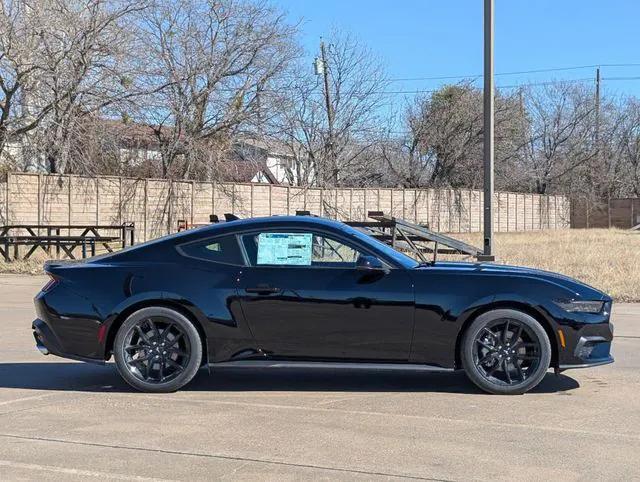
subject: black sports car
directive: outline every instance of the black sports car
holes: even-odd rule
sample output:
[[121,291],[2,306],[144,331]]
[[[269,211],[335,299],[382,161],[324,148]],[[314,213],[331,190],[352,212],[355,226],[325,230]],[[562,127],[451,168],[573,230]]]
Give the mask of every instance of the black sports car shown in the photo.
[[611,363],[610,349],[614,331],[610,323],[611,299],[601,292],[565,276],[537,270],[484,263],[442,262],[420,263],[360,231],[336,221],[307,216],[275,217],[231,221],[186,231],[82,262],[50,262],[44,267],[52,279],[35,298],[37,317],[32,326],[40,352],[102,364],[113,355],[119,372],[130,385],[143,391],[164,392],[177,390],[191,380],[201,366],[267,366],[364,364],[389,368],[402,366],[443,370],[464,369],[469,378],[486,392],[518,395],[536,386],[551,366],[557,371]]

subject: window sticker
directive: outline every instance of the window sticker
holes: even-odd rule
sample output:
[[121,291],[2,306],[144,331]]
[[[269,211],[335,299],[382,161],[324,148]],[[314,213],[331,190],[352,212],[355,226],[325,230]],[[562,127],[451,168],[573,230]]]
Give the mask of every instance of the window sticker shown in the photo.
[[312,257],[312,233],[260,233],[258,240],[258,244],[257,265],[303,265],[310,266]]

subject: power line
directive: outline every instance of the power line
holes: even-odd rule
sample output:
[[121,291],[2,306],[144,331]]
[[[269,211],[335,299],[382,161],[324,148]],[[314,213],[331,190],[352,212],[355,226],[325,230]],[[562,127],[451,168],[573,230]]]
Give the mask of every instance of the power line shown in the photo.
[[[609,63],[605,64],[598,64],[575,66],[551,68],[535,69],[519,71],[512,71],[493,74],[496,76],[501,76],[520,75],[537,73],[554,72],[587,69],[591,69],[601,67],[640,67],[640,63]],[[472,75],[442,76],[423,77],[403,78],[395,78],[387,79],[391,82],[413,81],[432,80],[472,79],[478,79],[484,76],[481,74],[474,74]]]
[[606,80],[611,81],[611,80],[616,81],[637,80],[640,80],[640,76],[631,76],[627,77],[603,77],[602,80]]
[[[574,79],[563,79],[547,81],[524,83],[520,83],[505,85],[498,85],[494,87],[497,89],[512,89],[517,88],[541,86],[576,83],[595,82],[594,76]],[[421,89],[401,90],[385,91],[387,90],[359,92],[352,92],[353,95],[367,95],[371,94],[384,95],[412,95],[438,92],[441,88],[433,89]],[[604,77],[600,79],[603,81],[625,81],[640,80],[640,76],[620,76],[618,77]],[[295,87],[282,87],[278,89],[264,89],[260,91],[263,93],[272,93],[276,94],[285,91],[294,91],[299,90]],[[319,95],[323,94],[319,87],[307,90],[307,94]],[[235,93],[238,89],[226,88],[221,88],[216,91]],[[20,104],[24,107],[33,107],[38,108],[37,104]],[[246,93],[251,95],[251,92]]]
[[[526,87],[543,86],[561,84],[576,83],[595,82],[595,77],[585,77],[584,78],[570,79],[563,79],[548,81],[524,83],[505,85],[498,85],[494,87],[497,89],[509,89]],[[390,95],[409,94],[432,93],[439,91],[441,89],[414,89],[410,90],[380,91],[374,91],[369,93],[375,94]],[[621,81],[640,80],[640,76],[622,76],[620,77],[604,77],[600,79],[603,81]]]
[[[392,78],[387,80],[391,82],[412,81],[435,80],[443,80],[466,79],[475,79],[483,77],[481,74],[476,74],[474,75],[467,75],[445,76],[422,77],[404,78]],[[500,75],[499,73],[495,75]]]
[[526,83],[507,85],[496,86],[497,89],[506,89],[526,87],[537,86],[542,86],[559,84],[568,83],[574,83],[593,82],[595,81],[593,77],[588,77],[584,78],[574,79],[559,80],[538,82]]
[[[603,67],[640,67],[640,63],[624,63],[616,64],[611,63],[607,64],[597,64],[567,67],[536,69],[521,71],[504,72],[494,74],[497,76],[503,76],[560,71],[565,71]],[[503,89],[534,86],[552,85],[556,83],[571,83],[578,82],[595,81],[594,77],[585,77],[587,78],[569,79],[561,79],[549,81],[535,82],[496,86],[497,89]],[[450,80],[459,79],[463,80],[467,79],[475,81],[484,77],[480,74],[465,76],[436,76],[432,77],[400,78],[387,79],[388,82],[419,80]],[[378,91],[372,91],[366,93],[390,95],[407,94],[432,93],[440,89],[408,89],[406,90]],[[629,80],[639,80],[640,77],[634,76],[628,77],[609,77],[601,79],[614,81]],[[295,87],[283,87],[279,89],[264,89],[261,91],[266,93],[287,90],[299,90]],[[218,90],[237,92],[232,87]],[[317,88],[308,90],[311,93],[318,93]]]
[[[498,85],[494,87],[497,89],[506,89],[526,87],[550,85],[566,83],[579,83],[589,81],[594,81],[594,78],[589,77],[587,78],[572,79],[540,82],[525,83],[506,85]],[[386,95],[433,93],[438,91],[441,89],[414,89],[412,90],[382,91],[375,91],[370,93]],[[609,78],[609,80],[621,80],[621,78]],[[632,78],[624,78],[628,80]],[[606,78],[601,80],[607,80]]]

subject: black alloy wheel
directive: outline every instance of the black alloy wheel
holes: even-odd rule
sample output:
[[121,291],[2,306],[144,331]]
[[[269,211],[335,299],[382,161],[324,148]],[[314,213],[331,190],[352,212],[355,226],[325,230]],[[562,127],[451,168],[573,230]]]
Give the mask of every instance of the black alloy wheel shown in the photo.
[[507,318],[485,325],[475,338],[474,362],[478,371],[492,383],[510,385],[522,383],[534,373],[539,365],[541,357],[540,342],[535,334],[524,324],[516,320]]
[[143,391],[160,392],[175,391],[190,381],[198,370],[202,357],[202,343],[196,328],[184,315],[168,308],[160,307],[152,307],[143,309],[131,315],[119,329],[114,345],[114,354],[117,367],[122,377],[133,387]]
[[163,317],[156,316],[143,319],[130,328],[125,338],[125,360],[131,373],[136,377],[145,382],[163,383],[172,380],[185,370],[191,356],[191,349],[189,341],[184,332],[170,319]]
[[478,317],[465,333],[461,353],[464,368],[470,379],[486,392],[504,394],[521,394],[536,386],[543,378],[550,364],[551,349],[547,334],[540,324],[529,315],[519,311],[502,309],[488,312]]

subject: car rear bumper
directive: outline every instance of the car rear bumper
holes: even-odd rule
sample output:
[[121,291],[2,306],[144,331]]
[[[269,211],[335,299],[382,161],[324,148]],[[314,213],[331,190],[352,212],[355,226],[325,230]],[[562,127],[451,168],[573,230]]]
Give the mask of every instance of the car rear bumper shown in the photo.
[[94,306],[87,300],[66,287],[65,282],[60,282],[50,289],[38,293],[34,299],[36,318],[32,324],[36,346],[43,354],[53,354],[61,357],[97,363],[103,363],[105,358],[104,353],[104,346],[99,337],[102,321]]
[[65,352],[58,338],[48,324],[44,320],[37,318],[32,323],[33,334],[36,344],[36,348],[44,355],[52,354],[60,357],[99,364],[104,364],[105,360],[103,359],[93,358]]

